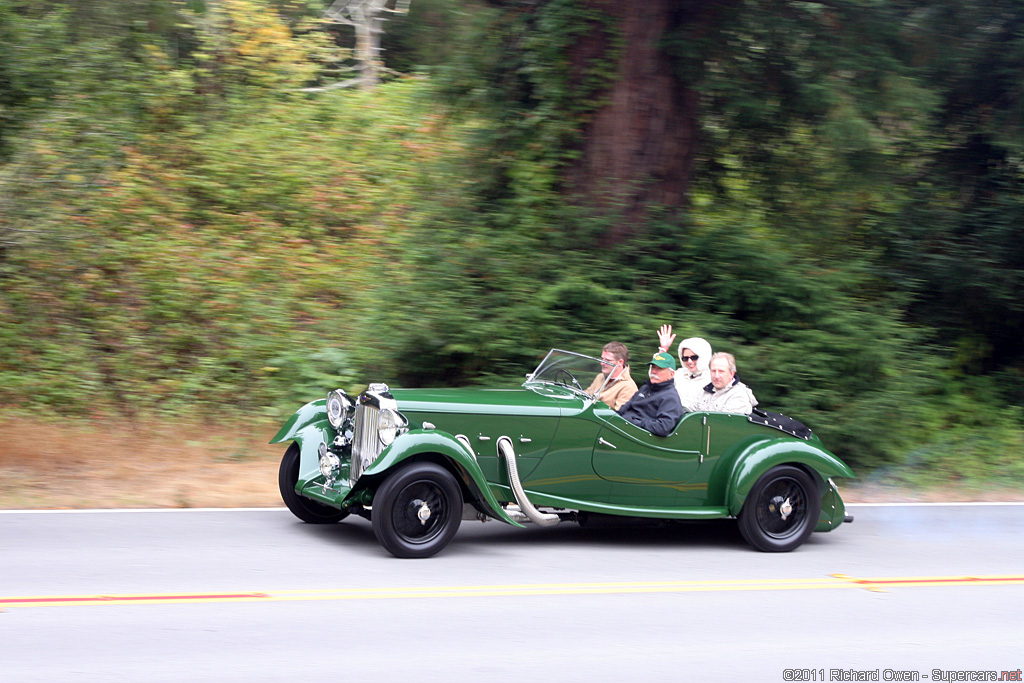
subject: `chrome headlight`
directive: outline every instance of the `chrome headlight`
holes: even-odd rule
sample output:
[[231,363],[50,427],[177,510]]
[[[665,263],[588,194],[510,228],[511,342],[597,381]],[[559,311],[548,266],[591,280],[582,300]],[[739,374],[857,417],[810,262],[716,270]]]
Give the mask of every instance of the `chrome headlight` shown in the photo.
[[353,417],[355,407],[353,402],[343,390],[338,389],[328,393],[326,407],[328,420],[334,429],[339,429],[345,422]]
[[381,442],[386,446],[391,444],[397,437],[408,429],[408,423],[407,419],[394,409],[388,408],[384,408],[379,412],[378,423],[378,435]]
[[340,469],[340,458],[335,454],[329,451],[325,443],[321,443],[318,450],[319,460],[319,469],[325,480],[325,486],[331,486]]

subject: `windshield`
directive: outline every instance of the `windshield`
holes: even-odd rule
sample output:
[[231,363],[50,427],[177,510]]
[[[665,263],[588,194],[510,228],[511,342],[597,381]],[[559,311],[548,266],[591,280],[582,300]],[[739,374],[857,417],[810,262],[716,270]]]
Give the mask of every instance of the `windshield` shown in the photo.
[[607,381],[608,375],[603,373],[603,368],[610,370],[616,366],[599,359],[553,348],[547,355],[534,372],[527,376],[524,386],[535,384],[552,384],[564,386],[591,398],[596,398]]

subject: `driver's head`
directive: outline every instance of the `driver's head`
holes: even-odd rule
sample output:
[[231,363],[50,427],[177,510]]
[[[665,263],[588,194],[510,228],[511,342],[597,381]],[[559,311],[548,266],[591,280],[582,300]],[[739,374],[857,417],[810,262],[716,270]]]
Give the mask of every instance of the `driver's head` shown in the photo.
[[602,360],[613,364],[613,366],[606,365],[602,365],[602,372],[606,375],[613,371],[613,378],[618,377],[624,367],[628,366],[629,362],[629,357],[627,347],[623,344],[619,342],[611,342],[604,345],[601,356]]
[[649,363],[649,377],[652,383],[657,384],[672,380],[675,373],[676,364],[674,358],[670,353],[664,352],[660,352],[655,354]]

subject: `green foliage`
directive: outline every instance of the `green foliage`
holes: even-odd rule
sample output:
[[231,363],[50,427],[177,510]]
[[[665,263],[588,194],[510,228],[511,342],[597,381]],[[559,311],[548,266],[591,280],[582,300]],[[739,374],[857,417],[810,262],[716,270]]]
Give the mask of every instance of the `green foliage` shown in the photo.
[[[337,348],[351,323],[355,292],[371,266],[386,259],[388,244],[415,212],[415,195],[434,184],[422,165],[454,143],[442,120],[425,106],[422,81],[395,82],[376,93],[332,93],[315,100],[293,90],[312,72],[307,38],[291,40],[284,24],[254,5],[237,0],[195,20],[197,61],[179,61],[156,45],[147,47],[136,65],[123,65],[109,88],[100,85],[120,56],[102,49],[76,66],[78,78],[54,97],[0,175],[0,195],[9,200],[0,229],[12,238],[0,264],[3,294],[0,298],[0,402],[46,404],[66,411],[111,410],[172,413],[265,407],[283,414],[302,401],[355,376],[344,356],[317,350]],[[215,69],[204,68],[214,54]]]
[[340,349],[327,347],[320,350],[298,349],[287,349],[269,360],[268,365],[260,369],[261,373],[269,376],[265,383],[271,386],[269,391],[277,400],[277,408],[287,411],[335,388],[341,387],[352,389],[360,383],[348,354]]
[[448,63],[454,58],[458,45],[451,40],[452,27],[458,23],[458,17],[464,13],[465,3],[461,0],[413,0],[406,14],[387,16],[382,43],[386,67],[399,72],[408,73],[429,69]]
[[681,83],[699,93],[700,152],[685,204],[647,209],[630,238],[610,248],[604,238],[616,219],[565,201],[564,178],[628,48],[616,22],[587,0],[473,3],[415,0],[410,16],[390,22],[389,65],[431,74],[399,78],[371,92],[304,92],[303,87],[333,79],[346,54],[315,21],[321,2],[127,0],[69,4],[0,1],[0,403],[86,414],[92,410],[170,414],[284,414],[330,389],[381,380],[404,385],[517,384],[551,346],[595,353],[612,338],[629,344],[637,369],[653,349],[661,322],[733,353],[763,406],[801,418],[858,468],[895,464],[887,476],[969,480],[1018,470],[1021,441],[1022,247],[1020,10],[1006,0],[988,8],[951,0],[927,8],[897,3],[712,2],[674,9],[664,48]]
[[247,98],[253,97],[256,91],[287,94],[289,90],[303,86],[314,79],[317,69],[314,57],[328,50],[325,34],[315,32],[297,36],[281,17],[264,3],[256,0],[220,0],[192,18],[197,30],[197,48],[191,56],[195,64],[194,76],[201,91],[222,94],[242,94]]
[[[920,36],[940,30],[952,37],[940,50],[922,51],[922,76],[944,98],[938,132],[941,144],[907,183],[911,197],[880,235],[887,250],[883,261],[892,285],[915,296],[910,314],[936,328],[941,342],[971,349],[956,371],[965,374],[1024,367],[1024,313],[1019,292],[1024,284],[1024,251],[1021,222],[1024,199],[1021,181],[1024,176],[1024,36],[1024,16],[1016,3],[998,2],[983,7],[964,2],[949,2],[922,16],[916,30]],[[1012,399],[1020,405],[1024,396],[1018,384],[1012,391]]]
[[62,74],[63,61],[61,57],[66,39],[64,13],[43,13],[31,3],[0,0],[0,162],[6,161],[12,150],[11,141],[34,115],[38,115],[55,91]]
[[[614,66],[623,47],[616,22],[610,16],[583,0],[550,0],[526,9],[518,6],[511,10],[477,8],[461,25],[457,43],[464,48],[438,72],[443,95],[484,118],[472,146],[482,152],[473,159],[479,185],[475,190],[481,200],[519,204],[543,202],[561,186],[560,170],[577,155],[584,125],[594,111],[604,103],[603,93],[614,77]],[[587,57],[572,54],[573,45],[580,40],[589,40],[603,47]]]
[[679,74],[700,91],[705,152],[696,173],[704,201],[738,202],[773,215],[784,226],[789,237],[842,258],[846,249],[858,250],[873,243],[876,230],[890,220],[905,198],[904,180],[937,146],[932,126],[939,107],[939,95],[918,78],[905,48],[907,24],[918,14],[912,9],[884,2],[870,9],[856,3],[823,4],[751,0],[740,3],[711,3],[703,21],[679,24],[665,43]]
[[868,484],[918,489],[932,487],[953,487],[962,491],[988,491],[1001,488],[1015,489],[1024,475],[1024,461],[1017,456],[1024,445],[1024,417],[1019,406],[996,411],[985,399],[990,389],[981,382],[968,380],[948,384],[938,400],[943,410],[934,410],[916,425],[920,439],[891,463],[874,471],[868,478]]

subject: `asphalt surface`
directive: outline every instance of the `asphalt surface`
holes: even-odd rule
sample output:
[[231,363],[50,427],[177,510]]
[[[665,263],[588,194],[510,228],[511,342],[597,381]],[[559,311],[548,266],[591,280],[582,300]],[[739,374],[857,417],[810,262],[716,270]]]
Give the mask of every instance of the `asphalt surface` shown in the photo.
[[0,512],[0,682],[49,681],[484,681],[599,681],[988,680],[1024,666],[1024,504],[931,506],[849,506],[857,521],[830,533],[818,534],[792,554],[764,554],[748,549],[731,522],[585,528],[569,523],[546,529],[464,522],[454,542],[441,555],[425,560],[395,560],[377,545],[368,521],[353,518],[332,526],[305,526],[285,510]]

